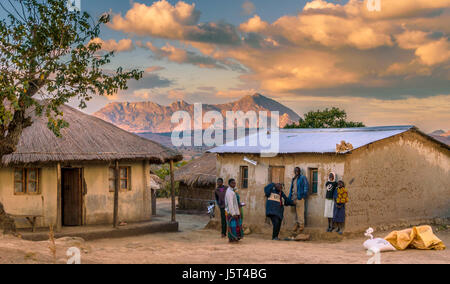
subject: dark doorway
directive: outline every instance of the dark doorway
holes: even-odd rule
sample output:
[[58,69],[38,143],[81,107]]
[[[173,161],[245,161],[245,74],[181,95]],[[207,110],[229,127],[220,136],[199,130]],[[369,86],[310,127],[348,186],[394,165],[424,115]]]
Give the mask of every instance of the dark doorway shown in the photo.
[[82,202],[81,169],[62,169],[62,218],[63,226],[82,226]]

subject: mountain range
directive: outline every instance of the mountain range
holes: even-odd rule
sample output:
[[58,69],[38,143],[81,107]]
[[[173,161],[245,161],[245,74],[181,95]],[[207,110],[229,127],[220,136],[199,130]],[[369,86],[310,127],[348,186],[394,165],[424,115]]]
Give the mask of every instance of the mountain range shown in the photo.
[[440,141],[447,144],[448,145],[450,145],[450,131],[438,130],[437,130],[433,132],[429,134],[429,135],[433,137],[439,141]]
[[[173,103],[169,106],[165,106],[152,102],[138,102],[134,103],[126,102],[115,102],[107,105],[93,115],[130,132],[139,133],[167,133],[173,131],[177,125],[170,122],[173,114],[178,111],[187,111],[193,119],[194,105],[181,100]],[[203,114],[209,111],[216,111],[222,114],[224,118],[227,111],[244,111],[242,112],[254,111],[257,113],[260,111],[266,111],[270,114],[271,111],[278,111],[280,116],[280,127],[299,121],[300,116],[289,108],[275,101],[260,94],[254,94],[242,98],[236,101],[224,104],[203,104]],[[210,126],[204,123],[203,130]]]

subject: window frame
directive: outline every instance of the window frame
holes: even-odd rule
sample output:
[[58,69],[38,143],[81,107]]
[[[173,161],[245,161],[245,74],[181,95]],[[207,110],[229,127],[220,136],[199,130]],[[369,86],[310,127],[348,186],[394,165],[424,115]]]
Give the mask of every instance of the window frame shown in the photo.
[[[132,190],[131,185],[131,166],[119,166],[119,192],[127,192]],[[115,184],[116,180],[115,173],[115,168],[116,167],[113,166],[109,167],[108,176],[108,182],[109,192],[114,192],[115,190]],[[122,184],[121,182],[122,180],[126,180],[127,184],[127,188],[122,188],[121,185]],[[126,178],[122,178],[121,175],[121,171],[125,169],[126,171]],[[112,178],[111,179],[110,172],[111,168],[112,169],[114,173],[114,177]],[[114,187],[112,190],[110,187],[110,182],[113,181],[114,181]]]
[[[13,185],[14,195],[39,195],[41,194],[40,187],[40,169],[38,168],[20,168],[16,167],[15,169],[14,167],[13,177],[14,187]],[[36,183],[36,191],[34,192],[30,192],[28,187],[29,183],[29,182],[33,182]],[[35,171],[36,173],[36,179],[30,181],[29,179],[29,171]],[[20,192],[16,192],[16,183],[18,183],[19,181],[22,185],[22,191]],[[22,174],[22,178],[20,181],[16,179],[16,172],[21,170]]]
[[[240,188],[243,189],[248,189],[249,187],[249,167],[247,166],[240,166]],[[244,176],[245,170],[244,172],[245,168],[247,172],[247,177]],[[247,185],[248,186],[244,187],[244,183],[245,179],[247,183]]]
[[[312,195],[318,195],[319,190],[319,169],[317,168],[309,168],[309,194]],[[315,171],[317,174],[317,180],[314,182],[314,175]],[[317,183],[316,192],[314,192],[314,183]]]

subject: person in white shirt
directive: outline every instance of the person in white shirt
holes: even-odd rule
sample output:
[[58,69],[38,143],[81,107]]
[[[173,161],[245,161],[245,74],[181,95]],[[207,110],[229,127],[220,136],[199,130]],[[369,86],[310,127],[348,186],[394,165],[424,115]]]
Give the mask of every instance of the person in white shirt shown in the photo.
[[237,242],[243,238],[242,218],[240,198],[239,194],[235,191],[237,190],[236,186],[236,182],[234,179],[230,179],[228,183],[229,186],[226,193],[225,198],[225,207],[227,223],[228,233],[228,237],[230,242]]

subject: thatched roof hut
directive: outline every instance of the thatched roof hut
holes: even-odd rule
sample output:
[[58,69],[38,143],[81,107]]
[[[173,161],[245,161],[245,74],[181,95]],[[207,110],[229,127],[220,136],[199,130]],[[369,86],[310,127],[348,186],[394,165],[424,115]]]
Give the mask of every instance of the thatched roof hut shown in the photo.
[[33,125],[24,130],[14,153],[4,156],[1,161],[4,166],[23,164],[63,162],[106,161],[147,160],[154,164],[166,163],[171,160],[178,161],[182,160],[182,155],[175,151],[159,144],[123,130],[98,118],[88,115],[68,106],[62,106],[63,118],[70,126],[61,130],[62,137],[58,138],[47,128],[47,117],[33,117]]
[[206,153],[199,158],[198,158],[190,162],[186,165],[175,171],[175,180],[184,183],[189,186],[202,187],[214,186],[216,183],[216,154],[210,153]]

